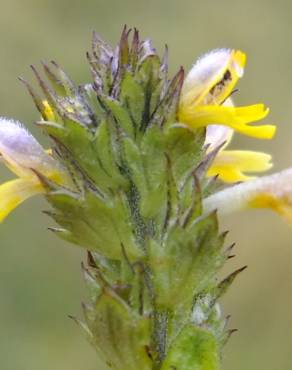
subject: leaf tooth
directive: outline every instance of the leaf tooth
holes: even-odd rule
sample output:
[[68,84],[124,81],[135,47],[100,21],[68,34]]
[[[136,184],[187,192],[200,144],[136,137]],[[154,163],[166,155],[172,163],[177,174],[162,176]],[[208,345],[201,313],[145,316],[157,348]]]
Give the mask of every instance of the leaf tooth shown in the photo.
[[37,94],[33,88],[24,78],[20,77],[18,77],[19,81],[23,83],[26,88],[31,96],[36,106],[36,107],[42,116],[43,117],[46,119],[48,119],[48,118],[45,112],[45,106],[44,106],[42,98]]

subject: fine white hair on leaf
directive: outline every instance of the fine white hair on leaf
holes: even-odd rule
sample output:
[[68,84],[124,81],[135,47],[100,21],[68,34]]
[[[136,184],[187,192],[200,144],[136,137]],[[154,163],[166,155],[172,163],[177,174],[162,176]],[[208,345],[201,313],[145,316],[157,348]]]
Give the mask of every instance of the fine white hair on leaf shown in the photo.
[[207,296],[201,297],[199,298],[194,305],[193,309],[192,310],[192,322],[196,324],[196,325],[200,325],[206,321],[210,313],[209,309],[212,299],[213,298],[209,295],[205,295]]
[[206,319],[206,314],[200,306],[196,306],[193,308],[192,315],[192,319],[193,323],[194,323],[198,325],[202,324]]

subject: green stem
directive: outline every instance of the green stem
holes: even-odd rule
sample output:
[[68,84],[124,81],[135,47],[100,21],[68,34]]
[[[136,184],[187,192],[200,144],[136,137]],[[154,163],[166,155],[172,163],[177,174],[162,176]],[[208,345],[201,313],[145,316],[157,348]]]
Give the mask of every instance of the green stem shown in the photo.
[[153,364],[153,370],[157,370],[161,368],[162,363],[165,357],[166,351],[167,328],[168,324],[168,318],[169,314],[168,310],[164,309],[154,309],[154,317],[153,340],[153,346],[155,350],[156,355]]

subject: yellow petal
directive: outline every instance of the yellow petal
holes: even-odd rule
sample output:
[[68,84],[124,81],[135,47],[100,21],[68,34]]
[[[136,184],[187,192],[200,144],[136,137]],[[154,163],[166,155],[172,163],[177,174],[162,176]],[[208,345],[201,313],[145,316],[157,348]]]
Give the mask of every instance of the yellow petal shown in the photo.
[[229,183],[249,180],[255,177],[245,175],[245,172],[250,173],[259,172],[263,172],[269,170],[272,166],[271,159],[271,155],[264,153],[251,151],[221,150],[217,155],[208,171],[207,176],[214,176],[218,175],[221,180]]
[[40,182],[33,179],[32,180],[26,179],[18,179],[12,180],[7,182],[0,185],[0,222],[2,222],[6,216],[25,200],[30,197],[37,194],[44,192],[44,189]]
[[[208,147],[208,152],[213,151],[211,150],[215,149],[220,146],[222,151],[225,147],[227,147],[228,146],[232,139],[233,138],[234,130],[229,127],[221,125],[208,125],[206,129],[206,134],[205,143]],[[223,104],[224,106],[235,107],[231,98],[227,98]]]
[[214,106],[210,105],[193,107],[189,107],[186,109],[179,110],[179,121],[185,123],[194,128],[204,127],[211,124],[219,124],[230,127],[236,131],[249,136],[262,139],[270,139],[274,136],[276,128],[274,125],[267,125],[255,126],[250,123],[258,121],[266,117],[269,111],[263,104],[258,104],[244,107],[220,106]]
[[43,112],[42,114],[44,119],[48,121],[52,121],[52,122],[56,121],[56,118],[54,112],[52,108],[46,99],[42,101],[43,107]]
[[292,208],[291,197],[289,201],[288,197],[278,197],[274,194],[272,194],[268,192],[263,192],[254,196],[249,202],[249,207],[252,208],[268,208],[278,213],[285,219],[290,223],[292,223]]

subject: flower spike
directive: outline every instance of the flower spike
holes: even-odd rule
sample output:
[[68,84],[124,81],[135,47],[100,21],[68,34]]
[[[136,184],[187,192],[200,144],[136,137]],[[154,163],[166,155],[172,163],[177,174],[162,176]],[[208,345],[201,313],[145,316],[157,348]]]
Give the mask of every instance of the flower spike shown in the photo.
[[[224,346],[233,331],[228,329],[218,301],[236,277],[245,268],[238,269],[220,282],[218,278],[219,271],[233,254],[224,244],[227,233],[220,231],[218,214],[254,207],[272,208],[292,222],[292,168],[277,175],[254,179],[249,175],[271,168],[271,156],[265,153],[229,149],[235,131],[254,137],[269,139],[274,135],[275,127],[271,125],[253,125],[269,113],[263,104],[235,108],[231,99],[236,84],[243,75],[246,57],[240,50],[218,49],[202,57],[185,78],[182,66],[173,79],[168,76],[167,58],[160,58],[149,39],[142,41],[137,30],[132,33],[125,25],[119,44],[114,49],[94,33],[91,53],[87,54],[93,79],[78,87],[56,62],[44,63],[42,74],[32,67],[42,93],[37,93],[24,81],[42,118],[39,124],[53,143],[53,151],[45,151],[19,122],[0,117],[0,153],[4,163],[19,177],[0,185],[0,222],[19,204],[33,195],[42,193],[53,208],[46,212],[59,227],[50,228],[56,235],[89,251],[87,265],[81,268],[90,291],[88,304],[83,304],[84,322],[75,319],[85,331],[105,366],[117,370],[191,370],[196,369],[219,370]],[[232,183],[246,181],[226,188],[224,182]]]

